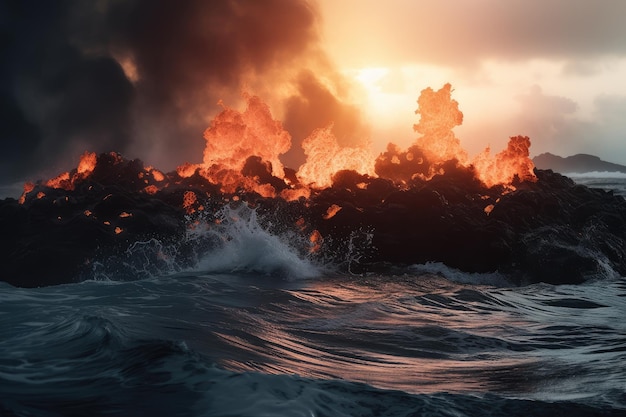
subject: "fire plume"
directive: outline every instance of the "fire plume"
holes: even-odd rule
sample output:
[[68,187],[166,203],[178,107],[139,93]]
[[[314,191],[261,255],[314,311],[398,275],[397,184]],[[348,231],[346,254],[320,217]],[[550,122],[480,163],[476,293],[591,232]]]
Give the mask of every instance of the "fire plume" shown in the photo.
[[424,153],[425,157],[432,161],[441,162],[456,159],[460,164],[465,164],[468,158],[466,151],[461,147],[460,140],[456,138],[451,129],[462,124],[463,114],[458,108],[458,101],[451,99],[452,86],[448,83],[435,93],[430,87],[423,90],[417,102],[419,107],[415,112],[421,116],[419,123],[414,125],[414,130],[424,135],[417,140],[416,145],[420,147]]
[[450,161],[454,161],[460,166],[473,169],[475,177],[488,187],[501,185],[509,189],[514,189],[513,183],[516,178],[522,181],[536,181],[533,163],[529,156],[530,139],[525,136],[512,136],[506,149],[492,157],[489,147],[471,160],[452,131],[453,128],[461,124],[463,120],[463,114],[458,108],[458,102],[451,98],[452,89],[450,84],[445,84],[438,92],[428,88],[423,90],[417,102],[419,106],[415,113],[420,115],[420,121],[414,125],[414,130],[422,134],[408,150],[403,151],[396,145],[390,143],[384,153],[379,156],[376,162],[376,172],[379,176],[391,179],[396,182],[406,184],[416,179],[428,180],[434,176],[445,172],[444,166]]
[[473,161],[473,165],[480,179],[489,187],[500,184],[510,184],[514,181],[515,177],[522,181],[536,181],[536,177],[533,171],[534,165],[529,156],[530,139],[526,136],[516,136],[510,138],[507,148],[499,153],[494,158],[490,154],[490,149],[488,148],[482,153],[476,156]]
[[237,186],[239,182],[246,182],[242,177],[241,172],[249,156],[257,156],[269,163],[268,169],[274,177],[284,178],[284,167],[278,156],[288,151],[291,145],[291,138],[288,132],[283,129],[281,122],[274,120],[268,106],[258,97],[243,93],[247,103],[247,107],[243,112],[224,106],[222,112],[218,114],[204,133],[206,143],[201,174],[208,179],[226,186]]
[[325,128],[317,129],[308,137],[304,141],[302,145],[307,156],[306,163],[300,167],[297,175],[302,183],[318,188],[324,188],[332,185],[332,178],[337,171],[346,170],[353,170],[359,173],[375,176],[374,167],[374,159],[369,150],[364,147],[340,147],[335,137],[332,132],[332,125]]
[[[153,195],[169,185],[173,179],[179,178],[178,182],[198,175],[218,187],[222,193],[254,192],[264,197],[281,197],[286,200],[308,199],[314,191],[332,186],[336,173],[343,171],[353,171],[368,178],[384,178],[404,187],[417,180],[426,181],[455,165],[468,169],[487,187],[502,186],[513,190],[515,181],[535,181],[534,166],[529,156],[530,139],[525,136],[511,137],[507,148],[493,156],[489,148],[471,160],[451,129],[463,123],[463,115],[456,100],[451,98],[452,89],[450,84],[445,84],[440,90],[424,89],[417,100],[420,119],[413,129],[422,135],[405,151],[390,142],[385,152],[375,158],[367,146],[343,147],[339,145],[330,125],[316,129],[301,143],[307,159],[297,172],[285,168],[279,158],[291,148],[291,136],[283,127],[282,123],[274,118],[268,105],[256,96],[244,92],[246,107],[242,112],[222,104],[222,110],[212,121],[204,133],[206,144],[201,163],[184,162],[173,173],[165,174],[152,167],[141,167],[135,181],[143,192]],[[85,152],[81,157],[76,169],[62,173],[56,177],[38,184],[57,189],[74,190],[77,183],[91,176],[98,168],[99,160],[95,153]],[[185,194],[184,209],[191,212],[197,208],[191,194]],[[118,153],[112,152],[105,157],[110,165],[120,163],[124,160]],[[19,202],[23,204],[27,195],[37,188],[37,184],[27,183]]]

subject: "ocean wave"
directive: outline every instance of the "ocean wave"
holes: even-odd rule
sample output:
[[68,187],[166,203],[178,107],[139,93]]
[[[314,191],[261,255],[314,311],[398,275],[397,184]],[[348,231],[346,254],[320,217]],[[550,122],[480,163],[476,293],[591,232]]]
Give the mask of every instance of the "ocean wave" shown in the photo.
[[595,178],[610,179],[626,179],[626,173],[622,172],[598,171],[591,171],[589,172],[578,172],[564,173],[564,175],[573,179]]
[[273,233],[260,223],[257,211],[243,204],[235,207],[228,205],[223,207],[217,217],[217,221],[210,225],[205,223],[203,227],[195,230],[194,234],[198,240],[210,240],[214,243],[211,248],[200,254],[198,264],[192,269],[201,272],[219,273],[224,272],[243,272],[258,273],[268,276],[290,279],[308,278],[320,275],[322,269],[311,260],[310,241],[292,231],[288,231],[281,235]]
[[401,276],[335,274],[295,281],[258,279],[264,274],[187,273],[141,281],[108,283],[94,281],[37,289],[5,288],[0,313],[0,414],[12,416],[145,415],[206,416],[352,416],[471,415],[516,416],[528,415],[617,416],[626,411],[626,397],[620,388],[625,381],[621,366],[626,348],[623,338],[624,279],[555,286],[541,283],[523,287],[500,287],[453,282],[436,273],[405,270]]

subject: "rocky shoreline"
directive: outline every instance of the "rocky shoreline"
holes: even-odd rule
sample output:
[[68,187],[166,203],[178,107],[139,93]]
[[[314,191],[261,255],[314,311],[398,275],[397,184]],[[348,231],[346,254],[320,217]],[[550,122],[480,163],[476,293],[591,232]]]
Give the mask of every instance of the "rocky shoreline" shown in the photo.
[[[182,241],[199,219],[211,225],[218,210],[226,204],[246,204],[256,209],[260,218],[277,228],[288,229],[311,238],[311,247],[301,249],[303,253],[320,249],[325,257],[353,273],[366,273],[387,264],[404,265],[439,262],[466,272],[500,272],[519,284],[542,282],[554,284],[579,283],[613,273],[626,274],[626,200],[609,192],[585,187],[549,170],[534,170],[538,181],[516,181],[513,190],[501,186],[487,187],[477,180],[472,170],[449,161],[441,173],[428,180],[414,179],[400,185],[390,179],[369,177],[352,171],[341,171],[335,175],[331,187],[312,191],[310,197],[289,201],[242,190],[227,194],[198,174],[183,179],[174,171],[157,180],[147,174],[141,160],[126,160],[115,154],[100,154],[94,171],[88,177],[76,179],[70,189],[54,188],[38,182],[20,201],[10,198],[0,201],[0,245],[0,279],[15,286],[32,287],[62,284],[89,278],[95,263],[103,264],[138,241],[157,239],[162,242]],[[291,187],[283,180],[272,176],[266,165],[252,158],[246,166],[246,174],[258,182],[270,184],[277,189]],[[345,263],[347,241],[362,248],[362,252]],[[186,257],[182,249],[177,256]]]

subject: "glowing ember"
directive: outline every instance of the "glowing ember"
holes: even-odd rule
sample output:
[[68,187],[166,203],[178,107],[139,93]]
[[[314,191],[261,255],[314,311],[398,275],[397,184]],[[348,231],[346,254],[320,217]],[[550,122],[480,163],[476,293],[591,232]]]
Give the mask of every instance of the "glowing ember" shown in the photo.
[[192,191],[186,191],[183,196],[183,209],[184,207],[188,214],[192,214],[196,211],[194,207],[193,207],[196,203],[197,202],[197,198],[196,194]]
[[123,229],[119,227],[115,227],[114,232],[116,233],[114,234],[118,234],[122,233]]
[[156,194],[158,191],[158,187],[155,185],[150,185],[148,186],[147,186],[142,190],[146,193],[152,195]]
[[327,210],[325,216],[324,214],[323,219],[327,220],[335,216],[342,208],[342,207],[335,204],[332,204]]
[[147,170],[150,171],[155,181],[160,182],[164,181],[165,177],[163,173],[161,171],[148,167]]
[[318,230],[313,230],[309,238],[311,245],[309,250],[311,254],[319,251],[321,249],[323,240],[322,236]]
[[64,172],[54,178],[50,179],[45,183],[47,187],[69,190],[73,190],[73,185],[70,181],[70,176],[69,172]]

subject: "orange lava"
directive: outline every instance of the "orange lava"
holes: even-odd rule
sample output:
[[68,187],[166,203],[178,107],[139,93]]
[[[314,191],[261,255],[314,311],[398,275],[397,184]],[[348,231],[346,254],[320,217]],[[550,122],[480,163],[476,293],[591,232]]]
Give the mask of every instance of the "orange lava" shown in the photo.
[[195,193],[192,191],[186,191],[183,196],[183,207],[189,215],[195,212],[196,210],[194,207],[197,201],[197,197]]
[[309,251],[310,253],[314,253],[319,251],[321,249],[323,238],[321,234],[318,230],[313,230],[313,231],[310,236],[309,240],[311,245]]
[[341,206],[334,204],[332,204],[327,210],[325,216],[324,214],[323,219],[327,220],[335,216],[342,208]]

